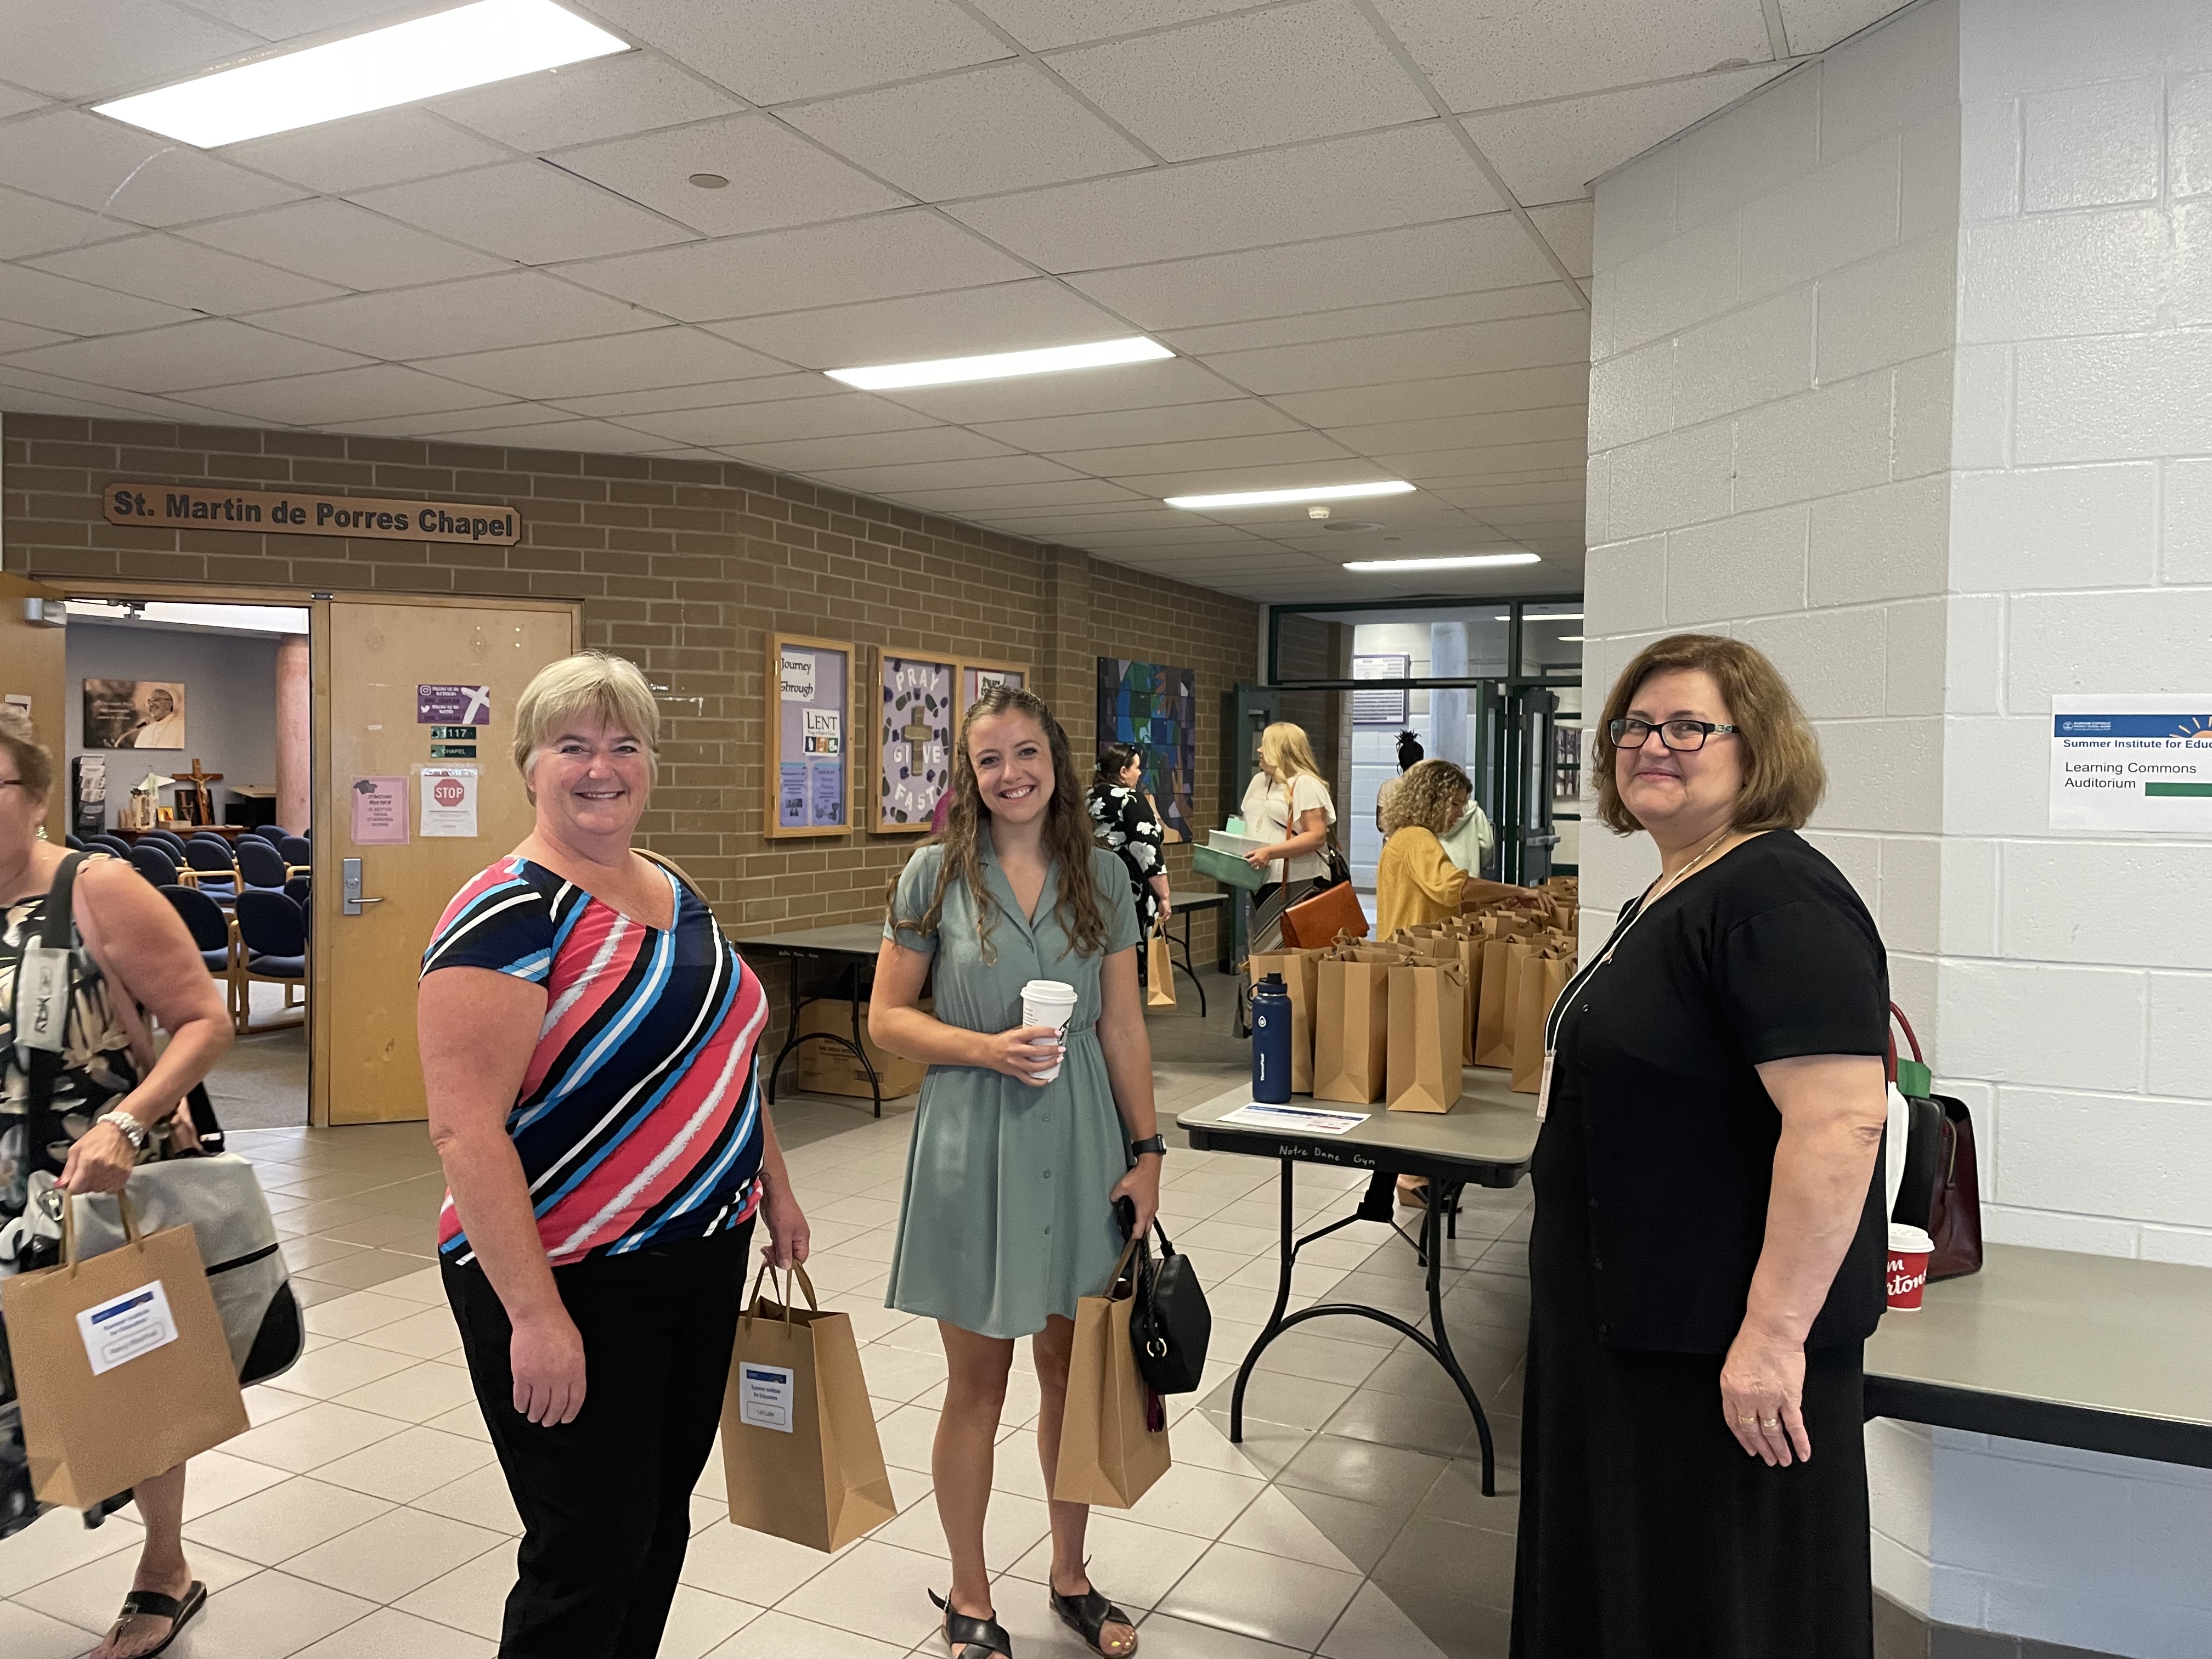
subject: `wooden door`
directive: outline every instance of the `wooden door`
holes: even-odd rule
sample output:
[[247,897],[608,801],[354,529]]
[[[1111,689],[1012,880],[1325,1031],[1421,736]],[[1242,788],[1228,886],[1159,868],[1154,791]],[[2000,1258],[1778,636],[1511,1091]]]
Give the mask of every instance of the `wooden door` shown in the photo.
[[[397,599],[318,600],[313,615],[314,742],[313,1025],[310,1121],[321,1125],[419,1120],[426,1115],[416,1036],[416,979],[422,953],[449,898],[467,880],[528,835],[534,817],[511,757],[515,704],[538,670],[578,648],[576,607],[549,602],[447,602]],[[476,833],[425,836],[423,771],[475,767]],[[437,687],[488,688],[489,717],[417,719],[436,706],[417,692]],[[360,906],[348,915],[347,860],[358,860]],[[386,800],[402,807],[397,816],[380,810]],[[451,731],[473,726],[472,739]]]
[[27,698],[37,738],[53,757],[54,781],[49,800],[46,834],[58,842],[66,835],[70,799],[65,723],[67,708],[66,630],[63,626],[32,622],[27,616],[26,600],[63,602],[61,591],[14,576],[0,574],[0,697]]

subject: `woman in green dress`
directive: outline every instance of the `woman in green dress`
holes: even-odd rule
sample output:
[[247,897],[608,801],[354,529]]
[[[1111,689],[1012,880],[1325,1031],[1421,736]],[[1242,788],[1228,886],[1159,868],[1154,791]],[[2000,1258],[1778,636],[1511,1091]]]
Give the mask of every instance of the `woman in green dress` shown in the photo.
[[[995,1440],[1016,1340],[1028,1335],[1042,1395],[1037,1446],[1048,1486],[1054,1472],[1078,1298],[1104,1290],[1124,1242],[1115,1203],[1130,1199],[1141,1231],[1156,1212],[1164,1146],[1156,1130],[1151,1057],[1134,961],[1139,932],[1127,878],[1115,854],[1094,845],[1083,791],[1063,730],[1034,692],[994,685],[968,709],[961,726],[946,828],[909,860],[891,897],[870,1010],[871,1033],[885,1049],[929,1064],[915,1125],[887,1305],[937,1320],[950,1373],[933,1455],[935,1498],[953,1563],[945,1628],[957,1659],[1011,1655],[1006,1633],[995,1622],[982,1540]],[[1120,1659],[1137,1650],[1133,1622],[1090,1583],[1084,1565],[1087,1505],[1051,1502],[1052,1606],[1097,1651]],[[1062,1043],[1053,1027],[1025,1024],[1021,992],[1035,978],[1066,982],[1079,998]],[[934,1014],[916,1006],[934,964]]]

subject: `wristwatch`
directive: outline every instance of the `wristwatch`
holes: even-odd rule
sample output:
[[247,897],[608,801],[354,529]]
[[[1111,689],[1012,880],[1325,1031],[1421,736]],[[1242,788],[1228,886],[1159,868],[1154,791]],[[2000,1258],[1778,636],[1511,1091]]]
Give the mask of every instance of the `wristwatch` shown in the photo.
[[1167,1146],[1164,1135],[1156,1133],[1147,1139],[1129,1142],[1129,1149],[1133,1158],[1150,1153],[1161,1156],[1164,1159]]
[[94,1121],[116,1127],[125,1135],[135,1153],[143,1152],[149,1137],[149,1131],[143,1124],[133,1115],[118,1108],[106,1113]]

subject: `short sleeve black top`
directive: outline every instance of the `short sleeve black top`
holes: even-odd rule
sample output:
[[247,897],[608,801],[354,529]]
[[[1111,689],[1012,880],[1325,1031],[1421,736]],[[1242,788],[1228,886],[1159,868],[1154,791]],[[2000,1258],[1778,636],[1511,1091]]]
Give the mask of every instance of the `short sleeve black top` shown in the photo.
[[[1601,1340],[1617,1348],[1716,1353],[1726,1352],[1741,1325],[1762,1245],[1780,1115],[1754,1068],[1764,1061],[1820,1054],[1882,1055],[1889,1022],[1886,953],[1872,915],[1834,864],[1791,831],[1774,831],[1741,845],[1662,897],[1620,940],[1613,960],[1584,979],[1558,1020],[1552,1109],[1534,1158],[1537,1188],[1586,1193]],[[1870,1335],[1885,1306],[1883,1177],[1878,1161],[1859,1226],[1808,1338],[1808,1347],[1857,1342]]]

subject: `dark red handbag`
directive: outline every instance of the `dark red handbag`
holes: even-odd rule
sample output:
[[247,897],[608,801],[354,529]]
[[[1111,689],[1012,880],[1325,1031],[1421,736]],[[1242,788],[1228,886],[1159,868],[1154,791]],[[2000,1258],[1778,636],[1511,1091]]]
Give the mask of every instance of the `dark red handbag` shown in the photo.
[[1888,1040],[1888,1077],[1907,1100],[1911,1116],[1904,1175],[1892,1219],[1923,1227],[1935,1242],[1928,1273],[1931,1282],[1978,1272],[1984,1262],[1977,1164],[1972,1119],[1964,1102],[1933,1093],[1931,1075],[1913,1030],[1901,1009],[1893,1003],[1890,1009],[1896,1024],[1905,1030],[1913,1059],[1900,1065],[1893,1036]]

